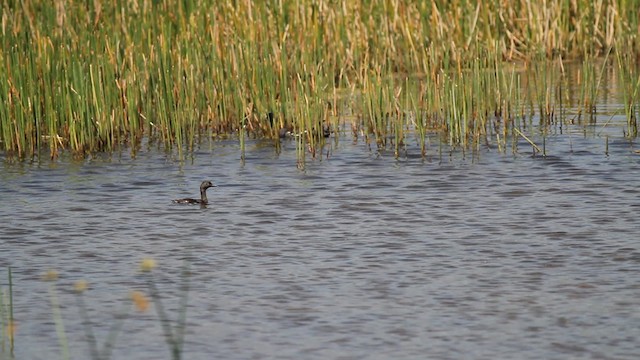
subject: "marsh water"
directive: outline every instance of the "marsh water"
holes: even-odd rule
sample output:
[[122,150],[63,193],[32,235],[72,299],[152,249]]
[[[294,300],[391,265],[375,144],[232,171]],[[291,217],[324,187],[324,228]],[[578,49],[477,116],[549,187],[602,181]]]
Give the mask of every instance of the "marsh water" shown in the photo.
[[[29,163],[4,162],[0,176],[0,283],[6,298],[8,265],[12,267],[16,359],[63,359],[51,301],[58,299],[71,359],[90,358],[87,333],[72,284],[84,278],[90,286],[83,296],[100,347],[123,312],[128,314],[113,348],[113,359],[146,359],[171,358],[154,305],[145,312],[134,310],[129,297],[132,290],[148,292],[146,275],[139,273],[140,260],[153,257],[158,265],[152,273],[170,319],[179,318],[184,283],[189,282],[184,358],[191,359],[586,359],[636,359],[640,353],[640,160],[635,139],[625,138],[622,121],[605,113],[596,126],[568,125],[545,138],[547,156],[534,155],[528,143],[521,139],[515,152],[484,145],[476,152],[448,151],[431,138],[427,158],[422,158],[414,140],[401,157],[377,150],[345,133],[330,138],[320,159],[308,159],[303,170],[296,166],[295,141],[285,140],[279,153],[270,142],[248,141],[244,163],[236,141],[205,142],[185,161],[177,161],[174,154],[152,149],[139,152],[134,160],[127,151],[80,160],[66,158]],[[174,198],[198,195],[199,182],[210,179],[219,186],[209,191],[209,207],[172,204]],[[43,282],[42,275],[53,268],[61,276],[56,283]],[[5,347],[0,357],[11,358]],[[185,265],[189,270],[188,279],[182,275]]]
[[[87,340],[72,287],[75,280],[86,279],[90,286],[84,296],[99,344],[105,342],[108,330],[125,308],[130,308],[129,291],[146,289],[146,281],[138,271],[141,259],[152,258],[158,262],[154,275],[170,318],[178,318],[183,265],[190,269],[185,346],[185,359],[383,359],[396,358],[631,359],[640,354],[640,187],[640,156],[633,151],[634,142],[620,137],[611,139],[607,156],[602,137],[562,134],[546,140],[554,155],[533,157],[529,150],[514,154],[487,149],[473,157],[461,155],[399,158],[369,150],[365,144],[347,139],[330,142],[331,156],[309,162],[303,171],[295,167],[295,144],[285,142],[279,155],[269,143],[250,142],[245,163],[239,162],[239,150],[235,142],[216,142],[202,147],[188,162],[178,163],[160,151],[148,151],[131,160],[126,153],[79,161],[63,160],[33,164],[5,164],[1,173],[0,231],[2,284],[6,291],[6,266],[13,268],[14,308],[17,325],[15,355],[18,359],[62,358],[51,307],[51,284],[41,280],[47,269],[58,270],[57,292],[71,358],[89,358]],[[114,346],[112,358],[143,359],[171,357],[153,307],[143,313],[132,309]],[[219,186],[208,193],[212,203],[206,208],[173,204],[171,198],[197,195],[201,180],[211,179]]]

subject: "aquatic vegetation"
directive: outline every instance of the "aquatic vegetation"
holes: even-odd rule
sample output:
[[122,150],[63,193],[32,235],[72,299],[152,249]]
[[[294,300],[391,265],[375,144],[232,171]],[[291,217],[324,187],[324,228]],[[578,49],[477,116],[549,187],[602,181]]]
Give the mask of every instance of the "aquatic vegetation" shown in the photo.
[[[131,311],[132,307],[140,312],[146,312],[152,302],[156,311],[162,328],[166,343],[168,344],[172,359],[182,359],[186,322],[186,312],[189,287],[189,270],[186,264],[182,272],[180,307],[174,324],[170,318],[163,305],[159,290],[156,284],[153,272],[157,265],[155,259],[145,258],[140,263],[139,268],[147,286],[148,296],[143,291],[137,290],[130,291],[128,298],[123,304],[109,327],[105,340],[100,344],[94,332],[94,321],[87,306],[85,298],[90,289],[89,283],[83,279],[74,282],[73,287],[77,310],[83,327],[91,358],[95,360],[105,360],[110,358],[119,336],[123,332],[125,321],[131,318]],[[49,288],[49,298],[58,339],[61,351],[60,358],[65,359],[70,359],[69,344],[62,314],[57,282],[59,278],[58,272],[51,270],[42,275],[42,280],[48,282]],[[12,296],[8,296],[11,300],[9,308],[11,311],[8,316],[4,313],[5,308],[4,303],[0,301],[0,319],[5,326],[2,339],[3,353],[5,336],[10,340],[11,348],[13,354],[13,338],[15,330],[15,324],[12,311],[13,305]],[[2,292],[0,292],[0,300],[2,299]]]
[[638,63],[629,54],[617,53],[616,60],[619,80],[621,84],[625,114],[627,121],[627,135],[631,137],[636,137],[638,134],[637,115],[637,109],[640,98],[639,89],[640,91],[640,73],[638,70]]
[[7,274],[8,286],[6,290],[0,287],[0,355],[7,354],[13,359],[15,339],[17,326],[14,316],[13,297],[13,284],[11,268],[7,268]]
[[77,310],[82,321],[84,332],[91,356],[93,360],[105,359],[109,359],[113,348],[124,324],[129,306],[123,307],[120,311],[120,315],[116,317],[110,327],[105,342],[100,346],[94,332],[94,326],[88,309],[86,305],[85,297],[85,293],[88,289],[88,282],[85,280],[79,280],[74,283],[75,298]]
[[[568,58],[585,59],[582,86],[585,114],[591,111],[601,76],[593,61],[614,49],[630,59],[640,52],[636,39],[639,10],[634,2],[548,1],[543,5],[524,0],[508,2],[388,1],[304,1],[224,2],[215,1],[185,2],[176,0],[113,2],[54,2],[37,0],[19,2],[3,0],[0,81],[0,148],[10,156],[21,158],[57,157],[64,150],[79,156],[125,148],[136,154],[144,140],[184,156],[204,138],[233,137],[239,140],[243,161],[246,138],[270,138],[277,145],[283,128],[296,135],[298,163],[303,166],[306,155],[320,159],[324,144],[323,128],[331,121],[349,118],[354,129],[362,128],[378,148],[391,148],[397,157],[405,149],[407,136],[414,132],[424,154],[428,133],[436,133],[448,144],[466,150],[490,139],[491,114],[497,114],[504,127],[496,137],[499,148],[506,149],[506,120],[517,122],[525,105],[547,123],[556,110],[562,63]],[[522,82],[511,68],[514,61],[531,71],[525,84],[533,95],[522,95],[515,85]]]
[[[78,280],[73,285],[78,313],[81,319],[91,358],[96,360],[105,359],[109,359],[117,338],[121,331],[128,314],[128,306],[123,307],[120,311],[120,315],[116,317],[109,330],[106,339],[100,347],[94,332],[94,327],[85,299],[85,294],[89,289],[89,283],[85,280]],[[57,287],[58,274],[54,271],[49,271],[42,279],[49,282],[49,296],[51,305],[57,334],[61,349],[61,357],[64,359],[70,359],[69,345],[61,310]]]
[[58,280],[59,276],[58,272],[54,270],[49,270],[42,276],[42,280],[49,283],[48,292],[49,290],[49,296],[55,328],[61,351],[61,358],[66,360],[70,358],[68,343],[64,323],[62,316],[60,302],[58,297],[58,293],[56,285],[56,281]]
[[[162,300],[150,267],[143,271],[146,278],[150,297],[153,303],[160,321],[165,339],[171,353],[172,359],[176,360],[181,359],[184,347],[184,339],[186,327],[186,313],[189,289],[189,270],[187,265],[185,264],[182,271],[182,280],[180,288],[181,297],[177,319],[173,322],[169,317],[162,302]],[[140,307],[140,296],[136,304]]]

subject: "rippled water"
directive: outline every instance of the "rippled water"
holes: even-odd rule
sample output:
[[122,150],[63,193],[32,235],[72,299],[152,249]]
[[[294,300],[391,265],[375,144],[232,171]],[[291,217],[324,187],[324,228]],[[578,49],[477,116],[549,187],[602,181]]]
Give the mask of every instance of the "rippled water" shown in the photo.
[[[49,285],[40,278],[49,268],[59,271],[58,291],[72,358],[89,358],[88,346],[71,285],[80,278],[91,284],[85,296],[101,344],[132,289],[147,290],[138,268],[141,258],[157,259],[156,277],[166,308],[174,319],[178,314],[182,266],[187,261],[191,270],[185,355],[186,359],[425,359],[636,359],[640,342],[640,155],[633,151],[634,142],[613,137],[606,156],[603,138],[560,135],[548,138],[548,158],[484,150],[475,155],[431,156],[428,160],[371,153],[365,145],[345,139],[333,144],[329,158],[309,162],[304,172],[296,168],[294,144],[288,143],[279,156],[270,145],[251,143],[243,166],[235,143],[218,142],[196,153],[192,163],[181,165],[160,152],[146,152],[133,161],[125,155],[76,162],[65,159],[54,163],[5,165],[0,176],[0,280],[6,290],[6,266],[13,268],[15,313],[18,323],[15,354],[18,359],[61,358],[50,303]],[[133,311],[114,347],[113,359],[170,358],[154,308],[144,313]],[[197,195],[200,181],[211,178],[219,186],[208,193],[212,204],[208,208],[171,204],[173,198]]]

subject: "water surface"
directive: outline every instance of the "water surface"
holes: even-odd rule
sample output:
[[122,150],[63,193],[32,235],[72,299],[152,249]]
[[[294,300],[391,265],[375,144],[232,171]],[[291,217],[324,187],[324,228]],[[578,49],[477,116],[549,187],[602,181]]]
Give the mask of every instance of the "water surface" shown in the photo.
[[[185,355],[187,359],[472,359],[637,359],[640,339],[640,187],[640,155],[634,152],[634,142],[620,137],[611,138],[607,156],[603,137],[563,133],[548,137],[549,157],[532,156],[525,142],[517,154],[485,148],[475,155],[458,152],[441,156],[432,148],[426,161],[417,156],[395,157],[370,151],[364,144],[345,138],[330,144],[330,157],[308,162],[304,171],[295,168],[295,144],[287,142],[279,155],[266,143],[249,143],[245,164],[241,164],[236,143],[217,142],[203,147],[188,163],[178,163],[162,152],[149,151],[131,160],[127,154],[98,157],[79,162],[67,159],[37,164],[5,164],[0,176],[0,261],[2,284],[6,290],[5,267],[13,267],[15,313],[18,323],[15,353],[17,359],[58,359],[59,349],[50,303],[49,284],[40,280],[43,273],[54,268],[61,274],[57,286],[72,358],[89,358],[86,336],[72,289],[74,281],[85,278],[91,285],[85,296],[101,344],[116,316],[128,303],[129,290],[147,290],[138,268],[141,258],[154,257],[159,264],[154,273],[168,311],[175,320],[178,314],[182,267],[187,262],[191,271]],[[144,313],[132,311],[113,350],[113,359],[171,358],[153,308]],[[208,208],[171,204],[173,198],[198,195],[199,183],[209,178],[219,186],[208,193],[212,203]]]

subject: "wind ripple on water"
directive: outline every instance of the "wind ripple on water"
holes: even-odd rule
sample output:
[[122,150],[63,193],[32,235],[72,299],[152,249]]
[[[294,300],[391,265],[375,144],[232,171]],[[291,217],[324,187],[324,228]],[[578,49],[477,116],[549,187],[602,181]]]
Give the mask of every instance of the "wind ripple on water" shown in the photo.
[[[215,155],[200,155],[197,162],[178,171],[163,158],[128,165],[111,162],[28,169],[28,175],[6,174],[2,184],[0,266],[12,265],[23,341],[39,345],[17,350],[22,358],[42,358],[57,346],[46,290],[39,278],[50,267],[61,271],[61,288],[82,277],[90,281],[91,310],[100,331],[105,332],[116,308],[131,290],[145,286],[137,271],[139,260],[154,257],[160,264],[156,277],[170,311],[177,311],[182,268],[186,259],[191,272],[186,350],[188,358],[318,358],[445,358],[576,358],[591,357],[632,358],[640,335],[637,324],[640,261],[638,195],[634,174],[638,172],[638,161],[612,152],[608,158],[588,153],[539,158],[488,155],[479,163],[436,164],[409,159],[403,162],[346,151],[330,159],[309,164],[304,172],[279,164],[269,156],[255,156],[243,166],[239,166],[234,152],[222,150]],[[131,320],[113,357],[142,358],[152,353],[161,357],[162,335],[151,315]],[[171,204],[172,197],[198,195],[197,185],[204,179],[211,179],[220,187],[210,190],[208,208]],[[65,312],[72,349],[85,358],[82,326],[72,312]],[[139,353],[125,353],[135,345]]]

